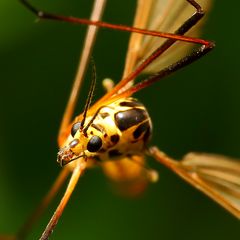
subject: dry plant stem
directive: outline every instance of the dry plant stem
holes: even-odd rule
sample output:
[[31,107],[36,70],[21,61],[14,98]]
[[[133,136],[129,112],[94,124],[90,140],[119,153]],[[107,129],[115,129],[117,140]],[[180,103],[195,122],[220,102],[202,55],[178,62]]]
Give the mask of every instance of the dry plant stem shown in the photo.
[[81,175],[86,167],[86,162],[81,162],[81,158],[76,164],[77,164],[73,171],[72,175],[66,190],[64,195],[61,200],[60,203],[57,208],[48,224],[43,233],[40,239],[41,240],[47,240],[51,234],[55,227],[64,210],[77,183]]
[[44,211],[45,211],[49,204],[56,195],[61,187],[65,181],[70,172],[69,169],[65,168],[63,169],[62,169],[59,175],[52,186],[49,191],[46,195],[42,200],[38,207],[36,209],[32,214],[27,220],[20,230],[18,232],[16,236],[16,239],[25,239],[27,235],[32,228],[33,226],[42,215]]
[[[72,118],[74,111],[78,98],[80,90],[84,77],[87,67],[92,51],[95,41],[98,29],[98,27],[94,26],[89,26],[87,32],[84,43],[83,48],[82,54],[81,55],[78,69],[75,78],[72,88],[70,96],[65,110],[59,131],[58,140],[60,146],[63,141],[64,133],[66,131],[67,127],[72,120]],[[91,19],[93,20],[97,20],[101,19],[105,7],[106,1],[107,0],[96,0],[94,4],[93,10],[91,15]]]

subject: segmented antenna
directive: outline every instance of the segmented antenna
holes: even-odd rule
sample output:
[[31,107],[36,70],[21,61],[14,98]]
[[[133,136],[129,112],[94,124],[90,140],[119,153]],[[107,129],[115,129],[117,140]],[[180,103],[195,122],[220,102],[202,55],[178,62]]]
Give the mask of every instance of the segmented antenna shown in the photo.
[[91,59],[92,67],[92,80],[89,92],[86,103],[84,109],[83,116],[83,120],[81,122],[80,129],[83,129],[84,127],[85,122],[87,114],[87,112],[90,106],[93,95],[94,89],[95,89],[96,81],[96,68],[95,63],[93,59]]

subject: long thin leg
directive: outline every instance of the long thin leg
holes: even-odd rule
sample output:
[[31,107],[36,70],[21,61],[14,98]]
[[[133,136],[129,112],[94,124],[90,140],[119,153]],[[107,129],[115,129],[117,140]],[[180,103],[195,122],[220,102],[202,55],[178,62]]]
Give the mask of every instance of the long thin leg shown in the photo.
[[9,240],[7,239],[16,240],[21,240],[26,239],[27,236],[29,232],[30,232],[34,225],[37,221],[42,215],[50,203],[54,198],[65,181],[68,176],[70,172],[68,168],[64,168],[60,173],[50,189],[35,210],[30,216],[19,230],[16,235],[10,236],[0,236],[0,240]]
[[[178,40],[186,42],[188,42],[200,44],[208,44],[208,41],[201,39],[183,36],[170,33],[158,32],[160,31],[154,31],[138,28],[122,25],[111,24],[106,22],[98,21],[94,21],[87,19],[72,17],[70,17],[43,12],[43,11],[39,10],[31,5],[27,0],[20,0],[26,7],[41,19],[45,19],[61,21],[73,23],[78,24],[88,25],[92,25],[104,28],[108,28],[123,31],[130,32],[134,32],[138,33],[152,36]],[[192,2],[197,3],[193,0],[187,0],[188,2],[192,4]]]
[[39,10],[30,5],[28,1],[24,0],[20,0],[22,3],[40,18],[44,19],[48,19],[57,20],[81,24],[93,25],[101,27],[110,28],[119,30],[139,33],[147,35],[155,36],[159,37],[168,38],[166,42],[157,49],[148,57],[130,74],[126,78],[121,80],[112,90],[112,91],[106,94],[94,105],[93,110],[99,107],[103,101],[104,102],[111,101],[110,98],[115,94],[124,86],[142,72],[148,65],[162,54],[171,46],[177,41],[182,41],[192,43],[201,44],[202,47],[188,56],[173,64],[159,72],[156,76],[152,76],[150,80],[142,82],[134,86],[130,89],[117,96],[114,96],[113,99],[118,98],[118,96],[126,96],[131,94],[151,84],[151,82],[155,82],[159,80],[164,76],[166,76],[180,68],[185,66],[198,59],[215,47],[213,42],[201,39],[182,36],[191,28],[203,17],[204,13],[200,5],[194,0],[187,0],[197,11],[173,34],[154,31],[150,31],[145,29],[141,29],[127,26],[111,24],[105,22],[97,21],[93,21],[86,19],[62,16],[46,13]]
[[133,86],[127,90],[111,98],[110,101],[114,101],[114,99],[118,99],[120,98],[127,97],[139,91],[144,88],[149,86],[154,83],[162,79],[180,69],[192,63],[200,58],[206,54],[210,51],[211,51],[214,46],[215,45],[211,45],[207,46],[204,45],[198,49],[194,50],[191,54],[183,58],[167,67],[155,74],[137,84]]
[[[98,103],[103,102],[110,97],[115,93],[116,93],[124,86],[129,82],[135,78],[150,64],[157,58],[161,56],[164,52],[174,44],[177,40],[175,39],[169,38],[171,39],[166,40],[160,47],[155,50],[131,73],[125,78],[120,81],[111,92],[107,94],[102,98],[100,100]],[[193,0],[187,0],[196,10],[196,12],[177,29],[175,33],[177,35],[182,35],[184,34],[197,24],[199,20],[201,20],[204,15],[204,12],[200,5],[198,4]],[[202,45],[205,46],[210,49],[214,48],[214,44],[210,41],[205,41],[205,44]]]
[[197,177],[198,176],[191,177],[186,174],[186,170],[184,170],[181,166],[181,162],[179,161],[177,161],[171,158],[154,146],[149,149],[149,152],[152,157],[160,163],[168,168],[174,172],[186,181],[197,188],[198,189],[208,195],[209,195],[209,192],[215,196],[218,197],[218,194],[215,194],[209,187],[202,184]]
[[[232,161],[234,167],[231,166],[231,163],[227,164],[225,162],[223,166],[221,166],[221,160],[217,166],[212,165],[210,170],[215,170],[212,174],[208,172],[206,175],[202,174],[201,176],[201,171],[207,170],[207,166],[203,167],[188,163],[189,164],[185,164],[186,159],[184,158],[180,161],[176,161],[168,156],[164,153],[160,151],[157,147],[151,147],[149,150],[150,155],[155,158],[158,162],[170,169],[187,182],[191,185],[211,198],[235,216],[240,219],[239,193],[239,176],[238,172],[239,164],[226,157],[227,161]],[[221,176],[226,176],[226,175],[231,177],[227,178],[221,178]],[[205,154],[205,158],[210,155]],[[234,181],[231,180],[234,179]]]
[[74,169],[70,180],[64,195],[61,200],[57,208],[48,224],[43,233],[40,239],[41,240],[47,240],[51,234],[57,224],[57,223],[63,212],[70,198],[73,191],[74,190],[79,179],[79,178],[83,172],[86,167],[86,164],[85,159],[81,159],[77,161],[76,166]]
[[42,200],[38,207],[35,210],[18,232],[17,235],[17,239],[25,239],[27,235],[32,228],[33,226],[36,222],[41,216],[48,206],[50,202],[51,202],[58,192],[61,187],[65,181],[70,172],[68,168],[63,168],[52,186],[49,191],[46,195]]
[[[158,81],[164,78],[178,70],[192,63],[200,58],[206,54],[210,51],[211,51],[214,46],[214,45],[211,44],[207,46],[204,45],[198,49],[194,50],[191,54],[185,57],[165,68],[157,73],[152,75],[146,79],[124,91],[104,101],[104,104],[107,104],[121,98],[125,98],[128,97],[144,88],[145,88]],[[98,108],[98,104],[101,105],[101,102],[97,102],[94,109]]]
[[[58,140],[59,145],[61,145],[63,141],[64,141],[66,137],[65,135],[67,127],[71,121],[79,94],[80,90],[83,80],[91,54],[93,48],[97,33],[98,28],[94,26],[89,26],[86,35],[83,47],[83,50],[80,58],[79,65],[75,78],[66,108],[63,116],[59,131]],[[96,0],[94,4],[93,10],[90,18],[93,20],[98,21],[102,16],[106,2],[106,0]]]
[[[71,94],[69,101],[66,108],[62,122],[59,133],[59,142],[61,142],[64,136],[62,136],[70,121],[75,107],[79,91],[88,61],[91,54],[92,48],[96,37],[97,29],[95,26],[89,26],[84,45],[84,50],[81,57],[81,63],[79,66]],[[41,216],[48,206],[49,204],[56,195],[62,185],[65,181],[70,172],[68,168],[64,168],[61,172],[51,188],[47,194],[36,209],[21,228],[15,236],[0,236],[0,239],[25,239],[27,235],[33,226],[36,222]],[[107,0],[96,0],[94,6],[92,14],[90,18],[94,20],[98,20],[101,18],[106,1]],[[76,173],[71,176],[76,178],[77,174]],[[68,190],[68,194],[70,193]]]

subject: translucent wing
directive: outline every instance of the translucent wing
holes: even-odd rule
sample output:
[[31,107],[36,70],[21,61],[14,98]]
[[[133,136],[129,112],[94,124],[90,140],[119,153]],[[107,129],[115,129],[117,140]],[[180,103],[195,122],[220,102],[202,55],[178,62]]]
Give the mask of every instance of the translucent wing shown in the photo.
[[208,154],[190,153],[185,156],[181,162],[182,167],[186,170],[186,174],[201,184],[202,184],[202,191],[203,191],[228,210],[237,217],[240,218],[240,161],[235,160],[221,155]]
[[[146,29],[164,32],[173,33],[194,13],[195,9],[185,0],[152,0],[146,1],[142,0],[138,0],[138,4],[134,22],[134,27],[146,28]],[[128,74],[144,59],[155,49],[163,44],[165,40],[148,36],[141,36],[133,33],[130,38],[129,45],[124,72],[124,77]],[[153,73],[167,66],[188,53],[193,46],[189,43],[177,42],[153,63],[144,70],[144,73]],[[203,21],[201,21],[187,33],[188,36],[197,37],[200,35]],[[197,1],[207,13],[213,0],[198,0]]]
[[236,161],[238,160],[219,155],[200,153],[189,153],[179,162],[169,158],[155,147],[151,148],[151,152],[154,158],[158,161],[172,170],[178,175],[196,188],[204,193],[218,203],[227,210],[240,219],[240,160]]
[[[129,41],[127,54],[126,57],[123,78],[127,76],[133,69],[135,66],[137,61],[138,61],[140,49],[141,49],[144,36],[141,34],[132,33]],[[133,26],[139,28],[147,28],[147,24],[150,12],[152,6],[153,0],[146,1],[142,0],[138,0],[137,3],[136,11]]]
[[[195,41],[190,37],[184,36],[186,40],[169,43],[169,49],[165,48],[161,48],[162,52],[159,51],[160,57],[154,58],[158,55],[157,53],[153,54],[156,50],[164,46],[166,39],[150,36],[133,33],[131,36],[128,49],[123,77],[115,87],[114,87],[97,102],[92,106],[91,111],[120,98],[130,97],[129,96],[152,83],[149,78],[144,80],[146,80],[144,84],[139,83],[135,88],[131,88],[134,80],[140,73],[157,73],[169,63],[172,64],[186,57],[188,50],[192,53],[191,49],[193,44],[187,42],[196,42],[198,44],[203,44],[202,40],[195,38]],[[135,17],[134,26],[138,28],[143,28],[157,32],[163,36],[163,32],[174,33],[188,20],[188,25],[189,26],[183,29],[192,29],[190,33],[194,36],[198,36],[201,25],[202,21],[197,23],[199,24],[191,25],[189,21],[192,20],[192,23],[196,22],[196,9],[193,5],[195,1],[191,4],[186,0],[152,0],[146,1],[142,0],[138,0],[137,10]],[[198,2],[206,9],[209,9],[211,1],[198,0]],[[209,41],[204,41],[206,45],[210,46],[214,45]],[[175,35],[175,39],[180,39],[179,36]],[[174,37],[168,35],[170,40]],[[203,48],[198,50],[203,53]],[[170,69],[168,73],[169,75],[171,73]],[[156,77],[156,81],[160,79]],[[212,49],[212,47],[208,48],[207,49]],[[185,32],[182,28],[182,32]]]

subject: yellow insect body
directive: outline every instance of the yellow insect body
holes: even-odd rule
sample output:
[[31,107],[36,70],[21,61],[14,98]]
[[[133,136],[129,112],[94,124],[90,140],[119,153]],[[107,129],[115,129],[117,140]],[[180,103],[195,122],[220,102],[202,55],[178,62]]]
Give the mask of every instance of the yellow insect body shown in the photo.
[[118,185],[122,185],[120,192],[125,195],[135,195],[141,193],[145,188],[149,181],[155,181],[158,175],[152,170],[148,170],[143,167],[145,164],[144,156],[146,149],[146,145],[151,135],[152,123],[146,108],[134,98],[119,99],[108,105],[101,107],[94,115],[86,117],[85,125],[90,127],[81,129],[81,121],[75,122],[72,127],[71,132],[64,145],[60,150],[58,154],[58,162],[62,165],[69,164],[65,167],[75,168],[75,160],[81,157],[86,158],[89,166],[101,164],[106,175]]
[[102,161],[117,160],[127,156],[130,157],[137,154],[144,154],[145,147],[151,133],[151,121],[146,109],[141,103],[132,98],[127,98],[125,99],[121,99],[103,107],[93,116],[87,116],[86,121],[87,129],[81,129],[81,123],[79,122],[74,123],[72,129],[71,134],[68,138],[63,148],[61,148],[58,154],[58,161],[64,165],[80,157],[91,158]]
[[[33,216],[20,230],[17,236],[19,239],[26,235],[28,230],[45,209],[64,181],[68,174],[72,172],[71,179],[64,195],[42,235],[41,240],[48,239],[56,225],[81,175],[88,165],[101,165],[105,174],[117,184],[120,191],[133,195],[137,194],[143,191],[149,181],[157,181],[157,174],[146,167],[144,156],[147,152],[160,163],[170,169],[187,182],[207,195],[240,219],[240,163],[223,156],[192,153],[179,161],[172,159],[155,147],[146,148],[146,144],[151,135],[152,122],[145,107],[131,96],[142,89],[156,82],[195,61],[209,52],[215,45],[210,41],[194,38],[199,35],[202,24],[201,20],[204,15],[204,11],[201,5],[207,10],[211,6],[211,1],[179,0],[158,0],[150,1],[138,0],[136,13],[133,27],[111,24],[100,21],[105,4],[105,0],[96,0],[91,20],[62,16],[43,12],[34,7],[26,0],[20,0],[26,7],[40,18],[92,25],[88,29],[81,58],[81,62],[71,95],[60,128],[58,140],[60,148],[58,155],[58,161],[62,166],[67,164],[51,189]],[[132,32],[130,39],[123,76],[116,86],[109,87],[109,91],[99,100],[94,105],[90,106],[94,88],[95,82],[91,85],[84,112],[71,123],[75,107],[78,99],[77,97],[94,42],[98,26]],[[141,73],[151,74],[145,79],[134,82]],[[191,50],[192,45],[188,43],[200,44],[201,47]],[[195,37],[184,36],[190,33]]]
[[[81,157],[102,162],[109,161],[119,161],[128,159],[136,164],[139,163],[138,162],[133,155],[138,155],[142,157],[146,148],[146,144],[150,137],[152,126],[151,120],[145,107],[135,99],[131,98],[124,99],[120,99],[108,105],[102,107],[92,116],[86,117],[86,128],[81,129],[81,122],[74,122],[71,132],[64,145],[60,150],[58,154],[58,161],[61,165],[65,165]],[[128,172],[131,166],[121,163],[122,167],[121,172]],[[111,165],[105,165],[106,169]],[[111,169],[108,174],[113,175],[109,173],[113,171]],[[122,174],[126,176],[131,174]],[[120,179],[118,176],[117,179],[122,180],[126,179]],[[119,165],[118,163],[114,163],[114,164]]]

